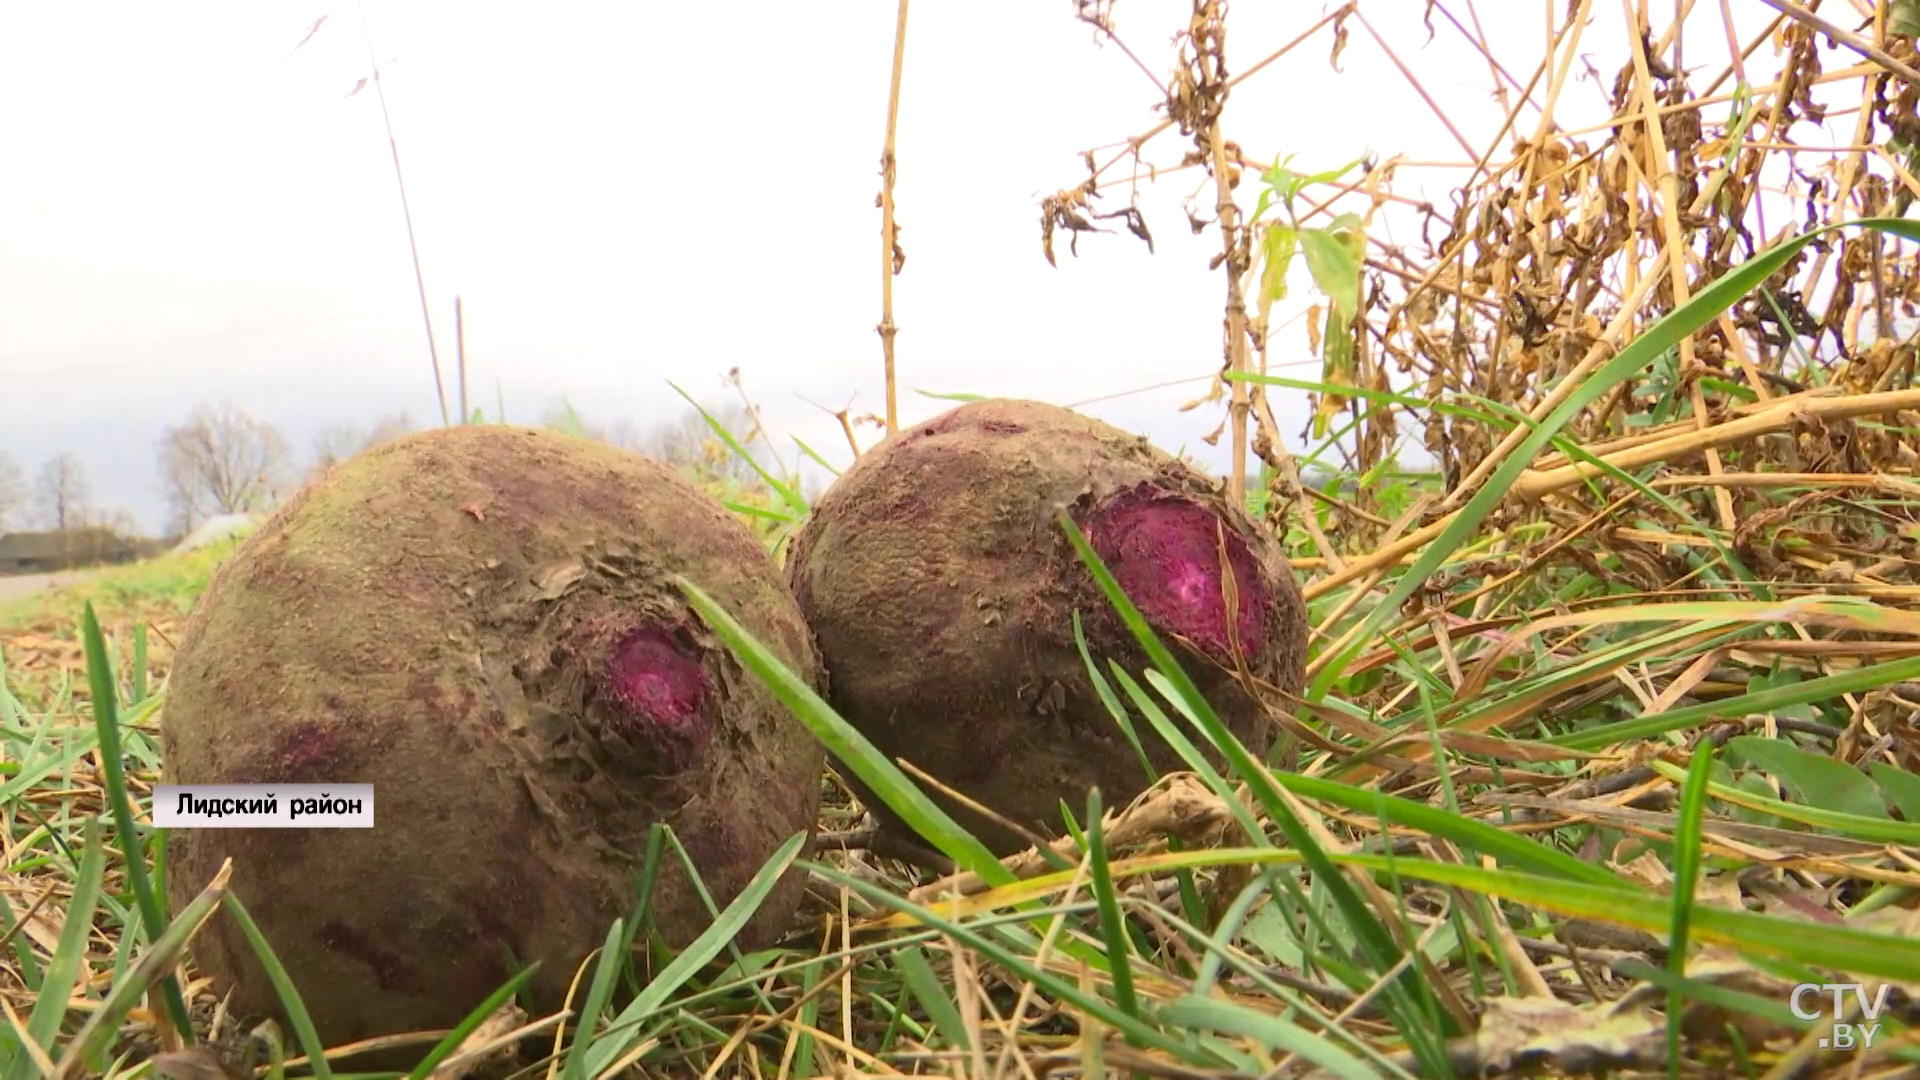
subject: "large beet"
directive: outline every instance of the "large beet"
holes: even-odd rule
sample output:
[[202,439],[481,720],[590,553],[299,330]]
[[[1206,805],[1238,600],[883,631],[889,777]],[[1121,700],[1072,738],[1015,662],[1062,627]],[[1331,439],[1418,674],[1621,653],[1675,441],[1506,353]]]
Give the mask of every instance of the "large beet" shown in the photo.
[[[887,439],[862,456],[822,497],[793,542],[789,577],[826,662],[831,703],[883,753],[908,760],[949,787],[1044,836],[1061,832],[1060,800],[1083,814],[1088,786],[1099,785],[1106,805],[1115,807],[1145,788],[1145,774],[1123,733],[1094,693],[1074,641],[1072,615],[1079,610],[1095,658],[1116,658],[1136,675],[1147,662],[1057,523],[1064,507],[1238,737],[1257,753],[1271,744],[1270,720],[1233,677],[1230,643],[1237,640],[1253,677],[1297,694],[1303,681],[1307,626],[1303,597],[1279,546],[1208,481],[1144,440],[1063,408],[1026,401],[998,400],[966,404]],[[1017,834],[948,800],[943,807],[1000,854],[1026,846]],[[1134,723],[1159,771],[1185,768],[1148,724]],[[1230,634],[1218,552],[1223,542],[1234,570],[1237,618]],[[882,828],[912,844],[902,822],[869,797]]]
[[[180,784],[371,783],[376,788],[374,829],[184,829],[169,836],[169,896],[181,905],[232,857],[232,883],[287,968],[327,1044],[455,1024],[526,961],[543,962],[532,988],[542,1008],[557,1008],[580,962],[635,905],[634,882],[650,824],[670,823],[720,905],[730,901],[785,840],[814,825],[823,759],[816,742],[687,608],[669,575],[686,574],[807,679],[821,679],[818,655],[786,584],[748,528],[663,464],[549,431],[472,425],[402,437],[351,460],[289,501],[221,568],[197,607],[176,657],[163,722],[165,780]],[[234,921],[218,917],[194,941],[195,958],[247,1014],[278,1015],[276,996]],[[669,848],[652,904],[667,943],[682,945],[711,922]],[[782,932],[795,912],[803,881],[790,873],[747,930],[750,948]]]

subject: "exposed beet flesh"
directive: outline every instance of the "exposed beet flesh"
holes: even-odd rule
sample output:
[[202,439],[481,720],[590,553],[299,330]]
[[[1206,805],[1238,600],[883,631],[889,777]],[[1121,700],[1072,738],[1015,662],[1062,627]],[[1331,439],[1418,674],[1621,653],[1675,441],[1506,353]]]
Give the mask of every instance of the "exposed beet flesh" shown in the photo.
[[[1297,693],[1303,682],[1307,625],[1304,600],[1277,541],[1223,496],[1217,484],[1134,436],[1065,409],[1031,402],[999,400],[967,404],[897,434],[865,453],[820,499],[793,542],[788,573],[828,668],[831,703],[883,753],[905,760],[1027,830],[1046,836],[1062,832],[1061,800],[1083,815],[1088,787],[1099,786],[1106,807],[1121,805],[1144,789],[1147,774],[1092,688],[1074,640],[1073,615],[1079,611],[1096,661],[1117,660],[1136,676],[1148,663],[1064,535],[1057,516],[1067,510],[1150,625],[1179,652],[1183,664],[1233,732],[1257,755],[1271,745],[1270,719],[1233,674],[1240,667],[1263,684]],[[1026,846],[1021,833],[935,794],[945,809],[1000,853]],[[1136,715],[1135,725],[1158,772],[1187,767]],[[881,827],[911,844],[905,824],[868,796]],[[1234,588],[1223,591],[1222,547]]]
[[641,626],[629,632],[615,644],[602,675],[608,692],[619,705],[627,725],[637,733],[652,733],[661,738],[684,743],[703,743],[710,733],[711,720],[705,715],[709,682],[700,659],[677,643],[671,631],[657,626]]
[[[1260,656],[1265,649],[1271,590],[1244,537],[1204,504],[1144,485],[1118,494],[1094,509],[1087,524],[1089,541],[1127,595],[1154,625],[1185,637],[1222,663],[1231,663],[1235,638],[1242,655]],[[1219,552],[1223,545],[1232,571],[1235,617],[1230,621]]]
[[[161,735],[168,784],[373,783],[374,829],[190,829],[169,836],[169,895],[185,905],[231,856],[231,889],[246,901],[330,1047],[388,1034],[453,1027],[527,962],[542,964],[527,989],[542,1010],[560,1009],[580,962],[636,904],[633,882],[653,824],[671,826],[718,904],[735,898],[781,844],[816,821],[823,753],[817,742],[690,610],[672,575],[696,582],[812,686],[823,685],[818,655],[788,587],[755,535],[716,501],[661,463],[554,432],[471,424],[409,435],[359,455],[300,492],[224,563],[198,604],[174,661]],[[211,976],[239,1017],[284,1019],[276,992],[233,921],[217,917],[192,942],[195,973]],[[683,946],[712,921],[676,858],[666,859],[648,910],[668,946]],[[785,930],[801,897],[802,877],[789,873],[745,928],[741,948],[760,948]],[[409,1069],[421,1050],[367,1062],[367,1067]]]

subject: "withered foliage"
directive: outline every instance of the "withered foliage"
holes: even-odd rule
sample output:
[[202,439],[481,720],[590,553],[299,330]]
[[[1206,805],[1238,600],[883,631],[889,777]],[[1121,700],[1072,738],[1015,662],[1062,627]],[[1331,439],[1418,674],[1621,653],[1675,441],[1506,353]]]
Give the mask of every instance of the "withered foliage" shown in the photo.
[[[1270,118],[1237,115],[1226,105],[1233,84],[1314,39],[1329,44],[1333,65],[1357,28],[1401,67],[1413,107],[1432,99],[1357,3],[1330,8],[1274,53],[1240,45],[1246,74],[1229,75],[1226,4],[1194,0],[1192,21],[1175,39],[1161,123],[1139,134],[1043,204],[1043,246],[1051,261],[1054,233],[1097,230],[1093,204],[1118,183],[1133,191],[1178,169],[1202,170],[1220,190],[1219,206],[1188,205],[1191,228],[1225,233],[1210,266],[1231,281],[1217,400],[1237,386],[1247,390],[1247,443],[1265,464],[1274,514],[1335,506],[1334,520],[1314,536],[1323,565],[1386,570],[1406,555],[1370,564],[1381,545],[1455,512],[1511,454],[1516,412],[1538,419],[1653,322],[1771,244],[1828,224],[1905,213],[1915,196],[1920,92],[1904,74],[1916,61],[1913,38],[1849,17],[1835,40],[1823,19],[1792,3],[1701,6],[1678,28],[1662,19],[1631,28],[1619,56],[1578,40],[1583,24],[1626,19],[1621,9],[1571,0],[1559,13],[1551,54],[1496,57],[1476,40],[1499,77],[1509,120],[1439,205],[1395,193],[1411,170],[1432,190],[1436,173],[1389,158],[1307,191],[1303,224],[1388,207],[1419,216],[1420,244],[1395,246],[1369,235],[1348,367],[1322,381],[1423,398],[1427,406],[1382,403],[1357,394],[1324,403],[1352,425],[1337,451],[1356,476],[1403,452],[1403,427],[1435,462],[1442,490],[1421,515],[1396,522],[1373,484],[1339,497],[1301,488],[1285,447],[1301,442],[1276,429],[1264,387],[1229,380],[1232,371],[1264,371],[1268,327],[1245,311],[1259,273],[1258,228],[1245,222],[1270,151],[1242,150],[1231,131],[1271,129]],[[1868,592],[1912,584],[1910,539],[1920,517],[1870,479],[1913,470],[1920,403],[1897,395],[1913,385],[1920,276],[1909,246],[1884,233],[1850,229],[1824,235],[1680,347],[1575,416],[1564,437],[1666,495],[1655,501],[1611,475],[1541,477],[1573,463],[1559,454],[1536,461],[1486,529],[1541,523],[1494,560],[1510,569],[1546,558],[1656,589],[1700,584],[1693,546],[1710,529],[1762,576]],[[1606,89],[1612,117],[1584,129],[1539,112],[1584,72]],[[1464,0],[1432,0],[1424,11],[1427,31],[1475,36],[1487,15]],[[1117,39],[1115,4],[1080,3],[1082,20]],[[1719,57],[1737,40],[1737,62],[1706,64],[1683,46],[1711,35]],[[1833,476],[1818,492],[1782,491],[1807,472]],[[1155,156],[1154,137],[1172,127],[1188,142]],[[1318,310],[1307,331],[1317,351],[1326,345]],[[1832,398],[1881,394],[1835,413]],[[1633,451],[1661,439],[1658,458]],[[1364,576],[1342,572],[1328,589]]]

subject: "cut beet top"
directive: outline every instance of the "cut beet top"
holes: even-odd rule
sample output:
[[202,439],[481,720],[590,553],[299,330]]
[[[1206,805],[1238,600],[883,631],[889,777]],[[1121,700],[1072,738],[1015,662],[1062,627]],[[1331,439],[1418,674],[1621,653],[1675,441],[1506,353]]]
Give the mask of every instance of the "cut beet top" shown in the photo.
[[[219,571],[196,609],[174,663],[163,720],[165,781],[177,784],[373,783],[374,829],[185,829],[169,835],[169,892],[177,911],[231,858],[231,887],[257,919],[330,1047],[384,1034],[453,1027],[526,962],[542,962],[530,989],[542,1008],[559,1009],[579,964],[637,904],[633,883],[654,822],[671,825],[718,904],[727,904],[790,836],[814,827],[823,759],[819,744],[690,611],[671,577],[692,579],[810,684],[822,685],[818,655],[788,587],[753,533],[704,492],[658,462],[556,433],[494,425],[441,428],[388,442],[342,465],[289,501]],[[218,916],[193,941],[192,958],[244,1016],[282,1016],[274,990],[233,920]],[[652,898],[651,917],[670,946],[686,944],[711,922],[670,848]],[[800,897],[801,879],[789,873],[748,926],[741,947],[758,947],[786,928]]]
[[[1147,772],[1090,683],[1074,640],[1073,617],[1079,611],[1096,661],[1118,660],[1136,679],[1148,662],[1060,528],[1058,513],[1067,510],[1121,586],[1248,749],[1261,754],[1271,742],[1270,720],[1232,674],[1239,667],[1264,684],[1298,694],[1303,683],[1308,624],[1302,594],[1276,540],[1227,500],[1214,483],[1141,439],[1065,409],[1023,400],[969,403],[891,437],[864,454],[821,498],[796,536],[788,568],[794,591],[820,645],[834,707],[888,757],[900,757],[1021,826],[1048,836],[1061,832],[1061,800],[1083,817],[1088,787],[1097,785],[1110,809],[1142,791]],[[947,800],[943,807],[1003,854],[1026,845],[1019,835]],[[1187,767],[1136,713],[1133,723],[1159,773]],[[901,836],[905,825],[869,796],[882,826]]]

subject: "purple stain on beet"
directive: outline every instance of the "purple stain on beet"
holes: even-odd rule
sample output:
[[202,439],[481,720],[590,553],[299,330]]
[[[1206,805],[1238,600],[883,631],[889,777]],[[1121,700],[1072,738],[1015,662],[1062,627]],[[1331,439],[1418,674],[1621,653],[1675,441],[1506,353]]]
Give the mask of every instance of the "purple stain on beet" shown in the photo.
[[1232,656],[1220,563],[1221,532],[1235,585],[1237,614],[1235,628],[1242,654],[1256,656],[1264,651],[1269,590],[1243,538],[1229,526],[1222,531],[1220,519],[1203,505],[1143,485],[1110,498],[1092,512],[1088,539],[1128,596],[1154,626],[1183,636],[1223,661]]
[[708,690],[706,674],[700,660],[677,642],[669,630],[645,625],[627,633],[613,647],[604,674],[607,691],[632,725],[632,734],[666,735],[677,741],[698,742],[709,732],[704,711]]

